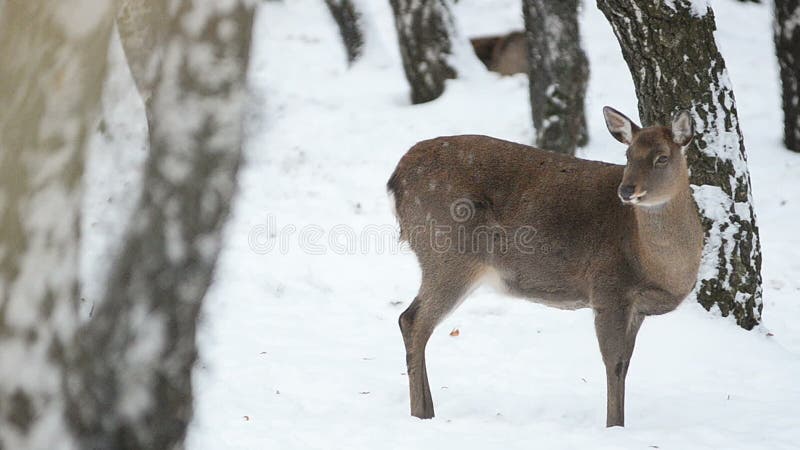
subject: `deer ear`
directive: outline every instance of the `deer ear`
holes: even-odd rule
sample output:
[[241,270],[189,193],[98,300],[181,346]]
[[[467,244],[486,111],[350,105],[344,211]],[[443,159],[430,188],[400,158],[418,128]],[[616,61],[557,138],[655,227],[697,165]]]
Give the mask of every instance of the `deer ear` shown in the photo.
[[633,139],[633,135],[639,131],[640,127],[632,122],[630,119],[618,111],[605,105],[603,112],[608,129],[612,136],[620,142],[627,145],[630,145]]
[[671,129],[674,142],[684,147],[691,143],[694,135],[694,128],[693,121],[688,110],[680,110],[673,115],[671,126]]

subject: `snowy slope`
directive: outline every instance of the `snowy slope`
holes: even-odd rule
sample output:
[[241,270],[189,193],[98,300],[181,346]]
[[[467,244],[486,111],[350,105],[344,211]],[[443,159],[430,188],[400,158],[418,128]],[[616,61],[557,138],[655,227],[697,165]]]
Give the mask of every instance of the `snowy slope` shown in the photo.
[[[800,443],[800,326],[800,248],[795,228],[800,212],[800,156],[782,149],[777,69],[772,50],[769,7],[716,1],[719,43],[728,63],[748,149],[764,255],[764,328],[749,333],[689,302],[673,313],[645,320],[628,377],[626,429],[605,429],[605,378],[589,311],[564,312],[480,290],[438,328],[428,346],[428,367],[438,417],[426,422],[409,417],[403,346],[396,319],[416,293],[420,275],[413,255],[396,245],[395,223],[384,190],[385,181],[406,148],[421,139],[445,134],[480,133],[523,142],[532,140],[525,76],[503,78],[471,68],[465,78],[449,82],[445,96],[430,104],[409,106],[387,2],[366,1],[371,23],[369,51],[365,59],[349,70],[333,23],[320,0],[263,2],[257,19],[250,79],[253,91],[245,162],[240,179],[240,190],[213,288],[208,296],[200,329],[201,362],[196,371],[196,417],[189,434],[189,449],[252,449],[533,448],[790,449]],[[591,143],[581,156],[622,163],[625,149],[608,135],[600,114],[606,103],[636,117],[636,105],[631,79],[610,28],[592,2],[585,2],[582,30],[592,72],[587,104]],[[460,27],[476,35],[521,28],[518,0],[461,0],[456,10]],[[104,218],[106,191],[127,192],[101,175],[116,166],[107,155],[96,154],[89,189],[90,221],[97,231],[113,228],[115,218]],[[89,236],[88,256],[106,254],[100,236]],[[142,151],[134,128],[127,152]],[[377,234],[383,247],[363,237]],[[86,262],[85,274],[102,269]]]

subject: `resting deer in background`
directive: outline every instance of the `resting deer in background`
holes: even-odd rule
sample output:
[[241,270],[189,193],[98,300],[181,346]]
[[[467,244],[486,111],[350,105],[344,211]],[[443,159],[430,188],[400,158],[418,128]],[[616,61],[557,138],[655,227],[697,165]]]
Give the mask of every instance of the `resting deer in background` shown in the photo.
[[593,308],[595,315],[595,327],[607,377],[607,426],[623,426],[625,381],[638,330],[645,316],[662,314],[674,310],[695,286],[704,236],[698,212],[690,191],[685,150],[694,133],[691,117],[686,110],[675,114],[670,127],[655,126],[642,129],[618,111],[606,106],[603,111],[609,131],[617,140],[628,146],[626,166],[579,159],[493,138],[474,135],[442,137],[418,143],[403,156],[388,183],[401,229],[401,238],[408,241],[421,266],[422,278],[418,295],[398,319],[406,350],[412,415],[423,419],[435,416],[426,369],[425,348],[435,326],[480,283],[492,279],[507,293],[561,309]]
[[483,37],[470,39],[474,51],[478,57],[490,71],[496,72],[502,75],[510,75],[528,72],[528,49],[524,31],[515,31],[504,35]]

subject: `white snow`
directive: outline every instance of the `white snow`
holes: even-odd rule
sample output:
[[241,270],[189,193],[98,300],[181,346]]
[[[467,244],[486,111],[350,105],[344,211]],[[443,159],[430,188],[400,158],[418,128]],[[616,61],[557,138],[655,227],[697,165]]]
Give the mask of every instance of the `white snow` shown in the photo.
[[701,17],[705,16],[708,12],[708,10],[711,6],[710,0],[664,0],[665,4],[674,11],[677,11],[676,2],[677,1],[684,5],[689,6],[691,10],[693,15],[697,17]]
[[[720,228],[724,224],[728,224],[727,219],[732,208],[732,200],[720,187],[708,185],[692,186],[696,203],[703,215],[713,221],[712,228],[706,241],[700,266],[698,280],[713,279],[718,273],[717,267],[720,249],[725,244],[722,250],[728,255],[732,254],[735,243],[734,235],[740,231],[738,224],[730,224],[723,232]],[[722,279],[722,285],[727,289],[731,288],[728,279]],[[732,273],[731,261],[727,260],[726,273]],[[700,287],[698,283],[691,295],[695,295]]]
[[[749,160],[764,257],[764,326],[750,333],[690,302],[668,315],[647,318],[641,330],[628,378],[626,429],[605,429],[605,376],[589,310],[562,311],[505,297],[482,287],[436,330],[429,344],[427,361],[437,417],[425,422],[409,416],[404,350],[396,319],[417,293],[419,273],[413,254],[397,243],[396,224],[384,185],[402,154],[418,140],[455,133],[481,133],[526,143],[533,139],[525,75],[502,78],[487,72],[448,82],[445,94],[433,103],[410,106],[388,3],[367,1],[371,36],[380,41],[350,70],[335,25],[319,0],[262,2],[258,13],[250,74],[249,132],[236,202],[213,286],[206,300],[199,331],[200,359],[195,372],[196,409],[188,440],[189,449],[438,449],[533,448],[790,449],[800,441],[800,326],[800,243],[795,232],[800,211],[800,156],[783,149],[777,65],[772,53],[771,7],[716,1],[717,34],[733,85]],[[83,271],[87,304],[101,289],[98,281],[111,252],[110,236],[122,226],[137,184],[143,128],[132,124],[143,119],[129,76],[116,75],[117,89],[106,92],[107,122],[120,136],[106,154],[95,150],[90,164]],[[592,74],[586,103],[591,143],[580,156],[622,163],[625,149],[607,133],[601,110],[607,104],[635,119],[637,109],[631,78],[609,24],[591,1],[585,3],[580,26]],[[519,0],[461,0],[454,10],[459,29],[473,36],[521,28]],[[115,95],[125,108],[107,100]]]

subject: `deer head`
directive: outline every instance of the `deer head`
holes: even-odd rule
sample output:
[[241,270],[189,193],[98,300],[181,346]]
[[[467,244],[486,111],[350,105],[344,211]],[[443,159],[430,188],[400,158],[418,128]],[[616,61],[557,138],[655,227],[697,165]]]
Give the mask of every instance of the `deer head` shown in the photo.
[[688,170],[684,152],[686,147],[692,140],[694,133],[693,123],[689,111],[683,110],[674,114],[670,127],[658,126],[641,128],[624,115],[610,107],[604,107],[603,111],[608,129],[614,138],[628,146],[626,153],[627,161],[622,180],[618,189],[618,194],[622,202],[626,204],[649,207],[661,205],[667,202],[687,187],[688,179]]

